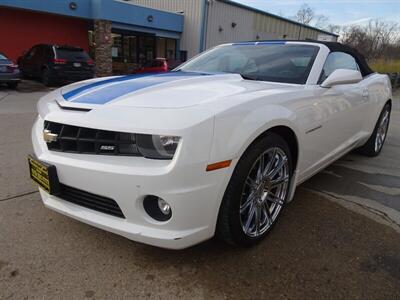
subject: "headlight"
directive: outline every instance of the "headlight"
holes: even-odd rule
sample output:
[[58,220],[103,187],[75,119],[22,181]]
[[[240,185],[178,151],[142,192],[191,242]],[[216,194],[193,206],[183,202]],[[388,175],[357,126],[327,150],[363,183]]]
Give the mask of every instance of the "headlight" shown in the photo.
[[180,137],[174,136],[153,135],[141,134],[137,134],[136,139],[137,145],[140,152],[143,156],[147,158],[160,159],[172,159],[174,155],[180,140]]

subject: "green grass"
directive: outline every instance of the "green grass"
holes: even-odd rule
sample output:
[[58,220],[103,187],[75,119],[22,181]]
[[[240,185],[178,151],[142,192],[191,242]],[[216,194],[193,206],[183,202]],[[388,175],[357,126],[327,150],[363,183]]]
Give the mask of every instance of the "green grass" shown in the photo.
[[400,60],[389,60],[379,59],[381,60],[376,60],[369,63],[370,67],[375,71],[381,73],[400,73]]

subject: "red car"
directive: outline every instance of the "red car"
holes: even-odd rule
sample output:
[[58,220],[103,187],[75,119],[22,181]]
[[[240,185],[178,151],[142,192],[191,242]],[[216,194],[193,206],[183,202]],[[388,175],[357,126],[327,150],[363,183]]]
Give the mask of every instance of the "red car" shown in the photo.
[[167,72],[169,71],[167,61],[165,58],[157,58],[153,60],[150,60],[145,63],[138,69],[133,72],[134,74],[147,73],[160,73]]
[[177,67],[180,63],[179,61],[172,60],[168,60],[164,58],[158,58],[145,62],[140,68],[133,71],[133,74],[150,73],[159,73],[168,72],[173,69]]

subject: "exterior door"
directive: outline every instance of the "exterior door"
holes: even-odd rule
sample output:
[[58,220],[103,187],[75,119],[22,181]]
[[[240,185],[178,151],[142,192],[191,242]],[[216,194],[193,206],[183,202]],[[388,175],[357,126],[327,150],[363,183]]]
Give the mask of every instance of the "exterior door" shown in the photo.
[[36,45],[35,47],[31,48],[25,55],[22,60],[22,65],[24,73],[30,76],[33,76],[33,58],[38,48]]
[[45,50],[45,46],[38,46],[31,60],[32,62],[32,70],[33,76],[38,77],[42,76],[41,75],[43,63],[44,54]]
[[[310,176],[320,169],[321,166],[329,163],[336,159],[355,146],[357,142],[362,136],[363,121],[368,114],[369,108],[369,102],[368,98],[365,94],[363,81],[355,84],[347,84],[337,85],[330,88],[325,88],[316,86],[311,100],[310,98],[306,111],[309,116],[304,121],[304,129],[305,152],[307,155],[302,163],[302,169],[306,177]],[[331,52],[327,58],[321,75],[320,84],[336,69],[344,69],[359,70],[358,66],[355,60],[351,55],[341,52]]]

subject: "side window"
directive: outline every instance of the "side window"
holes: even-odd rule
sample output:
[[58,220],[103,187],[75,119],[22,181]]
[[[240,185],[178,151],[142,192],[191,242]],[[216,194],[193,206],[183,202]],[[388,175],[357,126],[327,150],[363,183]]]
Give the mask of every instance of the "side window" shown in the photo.
[[35,54],[37,50],[37,46],[36,46],[32,48],[31,48],[27,55],[26,56],[27,59],[31,59]]
[[40,59],[43,55],[43,47],[41,46],[39,46],[36,51],[34,57],[36,59]]
[[320,78],[319,83],[323,82],[331,73],[337,69],[339,69],[359,70],[359,69],[358,65],[353,56],[343,52],[333,52],[328,55],[328,56],[325,62]]
[[51,46],[47,46],[45,49],[44,58],[47,60],[52,59],[54,55],[53,51]]

